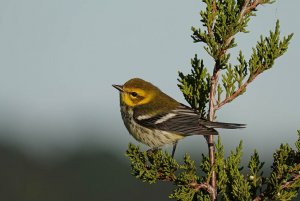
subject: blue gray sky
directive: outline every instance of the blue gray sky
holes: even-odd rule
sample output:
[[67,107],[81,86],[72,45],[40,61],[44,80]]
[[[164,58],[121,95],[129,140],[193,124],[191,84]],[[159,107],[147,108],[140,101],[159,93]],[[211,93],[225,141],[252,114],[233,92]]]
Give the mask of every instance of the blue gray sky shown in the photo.
[[[123,125],[119,112],[118,94],[111,84],[121,84],[133,77],[140,77],[157,85],[165,92],[179,101],[186,103],[177,85],[178,71],[188,73],[190,69],[190,59],[196,52],[205,62],[206,66],[212,66],[212,62],[200,44],[193,44],[191,37],[191,26],[200,26],[199,11],[204,8],[200,0],[180,1],[169,0],[161,1],[156,0],[150,1],[130,0],[124,1],[98,0],[54,0],[50,1],[42,0],[12,1],[0,1],[0,109],[1,113],[0,122],[2,129],[11,132],[3,132],[0,137],[0,142],[20,145],[27,150],[43,153],[51,151],[74,149],[85,143],[116,150],[120,155],[125,150],[129,141],[135,142]],[[228,150],[236,146],[240,140],[244,141],[245,153],[255,149],[264,152],[263,157],[267,159],[280,143],[293,143],[297,137],[296,130],[300,128],[300,114],[298,106],[300,98],[299,81],[300,68],[298,63],[300,42],[299,36],[300,30],[299,22],[300,16],[298,10],[300,1],[279,1],[271,5],[259,6],[257,14],[249,24],[250,34],[239,34],[237,38],[239,46],[231,51],[233,56],[241,49],[248,58],[260,35],[267,35],[270,29],[274,29],[276,20],[280,19],[282,36],[292,32],[295,34],[287,53],[276,61],[274,67],[257,78],[248,88],[246,94],[238,98],[218,112],[218,121],[243,123],[247,123],[247,128],[239,131],[222,131],[221,135],[225,145]],[[181,141],[181,152],[206,150],[204,139],[196,136]]]

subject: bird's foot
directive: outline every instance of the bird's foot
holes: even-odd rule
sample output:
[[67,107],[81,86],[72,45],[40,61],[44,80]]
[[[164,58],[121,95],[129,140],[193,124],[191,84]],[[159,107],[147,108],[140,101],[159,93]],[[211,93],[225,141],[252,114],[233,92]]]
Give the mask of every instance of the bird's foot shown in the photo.
[[177,140],[173,145],[172,154],[173,155],[171,155],[174,160],[174,156],[175,152],[178,142]]

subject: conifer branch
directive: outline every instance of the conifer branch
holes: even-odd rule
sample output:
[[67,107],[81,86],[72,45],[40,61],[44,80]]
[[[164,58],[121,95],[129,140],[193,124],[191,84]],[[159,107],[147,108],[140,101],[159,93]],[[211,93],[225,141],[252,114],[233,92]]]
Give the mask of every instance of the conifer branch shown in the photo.
[[[240,63],[240,65],[236,67],[235,71],[232,71],[231,66],[227,67],[227,74],[224,76],[223,74],[223,84],[226,90],[226,98],[220,102],[218,101],[214,109],[217,110],[221,108],[224,105],[230,102],[240,95],[245,92],[247,86],[260,74],[269,69],[273,66],[275,60],[284,53],[286,52],[289,43],[293,35],[291,34],[279,41],[280,34],[279,29],[279,21],[277,21],[274,32],[271,31],[269,36],[264,38],[261,35],[261,40],[257,43],[256,48],[253,48],[253,53],[247,64],[241,52],[238,59]],[[250,73],[248,79],[242,84],[243,79],[247,76],[248,70]],[[238,83],[238,89],[234,91],[235,87],[235,83]],[[237,68],[240,67],[240,69]]]
[[[283,190],[286,189],[286,190],[288,189],[297,182],[299,182],[300,178],[300,174],[293,174],[291,178],[290,177],[289,181],[285,182],[284,183],[280,185],[279,189]],[[253,199],[253,201],[258,201],[265,200],[265,199],[273,196],[270,194],[274,193],[272,192],[273,188],[272,190],[261,192],[258,196]],[[278,195],[280,195],[279,193]]]
[[245,15],[250,12],[256,9],[257,6],[264,3],[272,3],[272,2],[264,0],[257,0],[251,1],[253,0],[249,1],[251,0],[245,0],[243,7],[240,13],[240,16],[239,23]]
[[[218,56],[216,59],[216,61],[211,79],[211,84],[209,96],[209,120],[214,122],[215,116],[215,111],[228,102],[229,102],[239,95],[239,94],[243,92],[246,87],[253,79],[249,80],[240,87],[232,96],[227,98],[219,105],[215,105],[215,97],[216,91],[218,84],[218,80],[219,74],[223,67],[218,63],[226,58],[226,54],[227,50],[233,46],[232,42],[236,33],[234,31],[233,34],[228,36],[228,37],[223,44],[219,44],[220,48]],[[257,0],[251,3],[250,4],[250,0],[245,0],[243,8],[240,12],[240,16],[237,23],[241,23],[241,22],[245,15],[255,9],[263,0]],[[214,137],[215,136],[211,135],[206,138],[207,140],[211,167],[214,167],[215,161],[215,156]],[[216,179],[216,175],[215,170],[212,170],[211,186],[215,189],[211,195],[212,200],[215,200],[217,195]],[[213,0],[213,18],[215,21],[216,4]],[[207,29],[209,35],[213,35],[213,31],[208,25]],[[230,58],[228,57],[227,61]]]

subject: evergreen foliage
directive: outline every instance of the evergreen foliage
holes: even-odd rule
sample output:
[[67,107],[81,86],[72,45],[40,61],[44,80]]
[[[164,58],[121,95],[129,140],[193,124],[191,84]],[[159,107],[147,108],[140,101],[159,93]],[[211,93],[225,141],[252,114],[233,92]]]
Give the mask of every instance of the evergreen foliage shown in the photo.
[[[172,182],[175,186],[174,192],[168,196],[173,199],[185,201],[196,200],[222,200],[226,201],[271,200],[290,200],[296,196],[300,186],[300,131],[298,131],[299,138],[295,144],[296,150],[292,149],[288,144],[282,144],[274,154],[270,176],[264,176],[262,170],[265,163],[260,161],[259,155],[256,150],[250,158],[247,168],[242,167],[241,162],[242,154],[242,141],[226,158],[224,148],[219,137],[214,149],[210,149],[212,155],[206,156],[202,154],[202,161],[197,165],[187,153],[184,157],[184,162],[180,164],[167,153],[160,150],[156,152],[144,152],[137,146],[130,143],[126,155],[130,158],[133,176],[145,182],[154,183],[160,181]],[[252,55],[247,60],[241,50],[237,58],[237,65],[229,62],[230,57],[229,50],[237,46],[235,35],[239,33],[248,33],[247,27],[248,23],[257,10],[257,6],[275,2],[270,0],[203,0],[206,6],[205,10],[200,12],[202,28],[192,27],[192,38],[195,43],[203,42],[205,51],[212,57],[215,63],[211,75],[204,64],[204,60],[198,58],[197,53],[191,61],[192,69],[190,74],[179,73],[178,85],[188,103],[204,118],[214,120],[216,111],[245,92],[248,85],[259,75],[272,67],[276,58],[282,56],[287,50],[293,34],[281,38],[279,21],[276,22],[275,30],[265,37],[261,36],[256,46],[252,50]],[[214,144],[213,138],[209,139],[210,144]]]
[[189,103],[191,107],[198,111],[201,116],[204,117],[207,113],[205,109],[207,104],[209,100],[210,82],[211,77],[206,68],[204,67],[203,60],[199,60],[196,53],[195,58],[191,59],[191,63],[192,67],[191,74],[185,75],[181,72],[179,72],[179,77],[178,81],[181,83],[178,85],[188,103]]
[[273,160],[273,164],[271,167],[271,172],[269,176],[264,176],[262,170],[264,163],[260,161],[257,151],[255,151],[250,158],[247,168],[243,172],[241,171],[245,168],[241,166],[242,150],[242,141],[238,146],[228,157],[224,157],[224,148],[219,137],[216,146],[216,158],[214,167],[211,167],[208,157],[202,155],[202,160],[200,164],[196,165],[189,155],[185,153],[183,164],[179,164],[169,153],[159,150],[153,154],[146,151],[141,151],[139,147],[130,143],[126,155],[130,158],[132,170],[132,175],[145,182],[154,183],[158,180],[172,182],[176,187],[173,192],[169,197],[174,199],[183,201],[198,200],[209,201],[211,188],[209,184],[212,169],[216,170],[217,175],[218,199],[226,201],[253,200],[257,201],[262,200],[290,200],[296,196],[300,186],[300,131],[298,131],[299,137],[295,144],[297,149],[293,149],[287,144],[281,144],[278,150],[274,153]]

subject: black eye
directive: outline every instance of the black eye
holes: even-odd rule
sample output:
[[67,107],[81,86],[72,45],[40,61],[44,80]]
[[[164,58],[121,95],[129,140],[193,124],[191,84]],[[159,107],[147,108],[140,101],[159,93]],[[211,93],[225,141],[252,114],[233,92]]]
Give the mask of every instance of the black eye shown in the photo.
[[130,92],[131,96],[136,97],[139,95],[135,92],[131,92],[131,94]]

